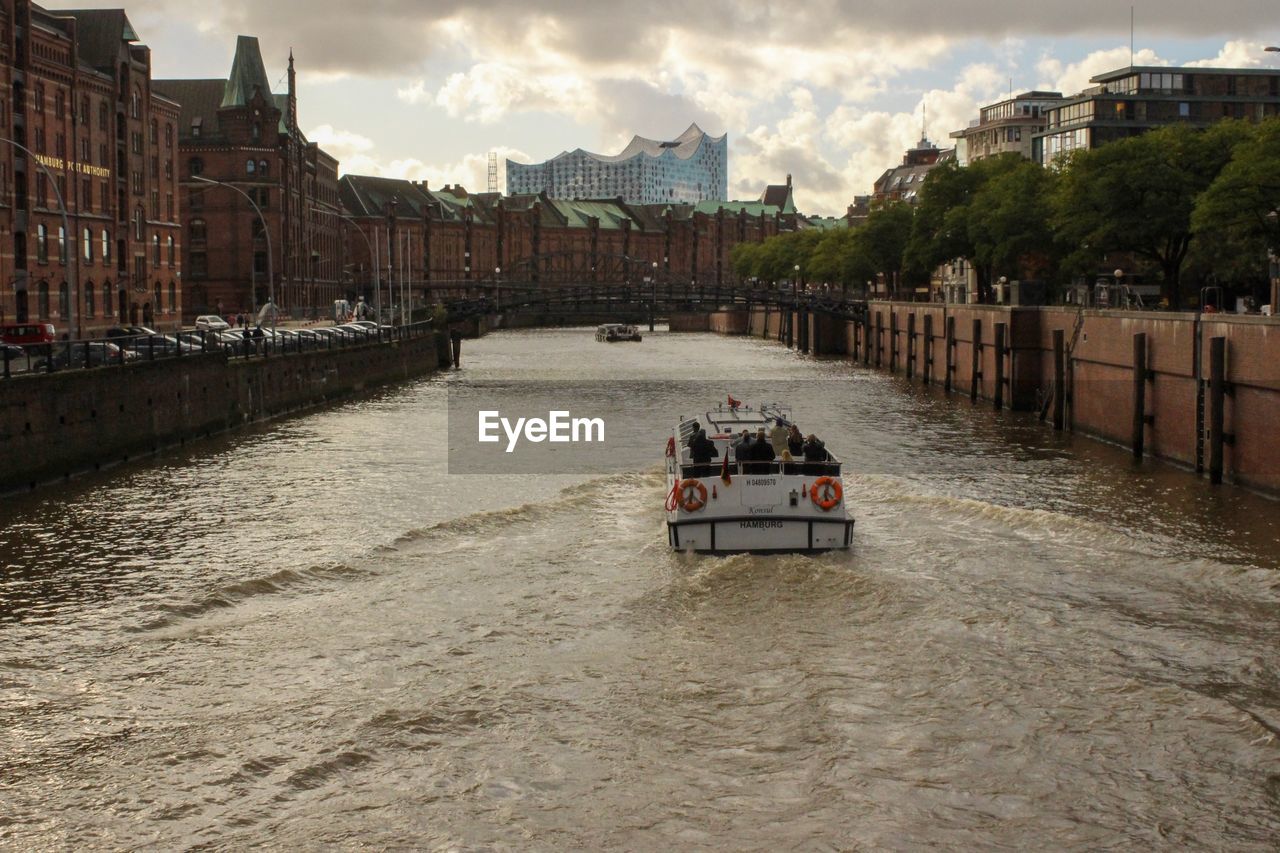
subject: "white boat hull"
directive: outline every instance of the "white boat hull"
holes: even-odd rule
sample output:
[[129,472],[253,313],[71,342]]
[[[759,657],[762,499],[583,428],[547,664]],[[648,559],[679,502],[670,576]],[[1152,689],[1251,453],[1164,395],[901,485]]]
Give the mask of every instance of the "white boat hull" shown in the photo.
[[851,544],[854,521],[840,517],[818,519],[796,518],[749,517],[693,518],[668,522],[669,545],[675,550],[722,554],[741,553],[789,553],[818,552],[848,549]]

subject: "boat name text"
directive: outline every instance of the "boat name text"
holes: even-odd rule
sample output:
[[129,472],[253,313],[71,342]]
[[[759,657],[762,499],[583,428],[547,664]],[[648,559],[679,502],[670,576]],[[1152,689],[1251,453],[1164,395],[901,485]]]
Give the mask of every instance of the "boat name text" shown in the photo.
[[783,522],[778,520],[750,520],[739,522],[741,529],[780,529],[784,527]]
[[747,485],[754,486],[772,486],[777,485],[777,478],[757,478],[755,479],[749,478],[745,481]]

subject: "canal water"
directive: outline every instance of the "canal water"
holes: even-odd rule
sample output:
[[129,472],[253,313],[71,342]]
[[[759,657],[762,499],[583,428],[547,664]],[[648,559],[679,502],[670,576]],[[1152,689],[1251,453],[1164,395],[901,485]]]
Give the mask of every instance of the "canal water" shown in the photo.
[[[330,846],[532,849],[791,849],[1120,846],[1273,849],[1280,834],[1280,504],[1152,463],[1134,466],[1123,452],[833,360],[811,360],[762,340],[655,333],[640,344],[595,344],[588,329],[499,333],[465,345],[464,369],[0,505],[0,847]],[[621,455],[611,474],[490,476],[449,470],[446,406],[450,385],[511,380],[609,380],[614,417],[650,404],[631,391],[687,378],[786,382],[797,416],[846,460],[846,503],[858,522],[852,551],[822,556],[698,557],[668,553],[663,514],[662,435]]]

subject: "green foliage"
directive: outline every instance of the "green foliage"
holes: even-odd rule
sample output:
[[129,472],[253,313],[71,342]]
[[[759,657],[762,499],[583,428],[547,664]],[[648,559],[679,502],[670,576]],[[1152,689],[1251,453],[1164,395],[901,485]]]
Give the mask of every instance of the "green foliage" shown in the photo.
[[1166,126],[1091,150],[1077,152],[1062,171],[1053,203],[1053,225],[1060,239],[1076,247],[1069,261],[1076,269],[1098,261],[1106,252],[1130,252],[1155,264],[1162,273],[1164,294],[1170,305],[1181,304],[1180,273],[1193,243],[1191,216],[1198,196],[1210,187],[1230,158],[1234,146],[1249,132],[1242,122],[1224,121],[1202,131],[1186,125]]
[[1230,160],[1196,202],[1192,217],[1192,228],[1197,238],[1214,244],[1205,254],[1221,263],[1229,262],[1233,254],[1242,251],[1257,251],[1261,246],[1280,256],[1280,152],[1280,118],[1272,118],[1255,127],[1235,146]]

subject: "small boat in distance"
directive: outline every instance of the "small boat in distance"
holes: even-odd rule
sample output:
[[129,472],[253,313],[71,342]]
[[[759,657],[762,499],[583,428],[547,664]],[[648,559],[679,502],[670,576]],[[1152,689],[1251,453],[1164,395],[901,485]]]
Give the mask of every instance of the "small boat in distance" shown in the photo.
[[602,342],[619,342],[623,341],[640,342],[642,338],[640,331],[635,325],[625,324],[603,324],[598,327],[596,333],[596,340]]
[[[745,429],[754,436],[761,427],[768,431],[776,425],[790,426],[791,409],[774,403],[752,408],[729,397],[729,402],[696,419],[682,419],[667,441],[666,465],[668,480],[666,508],[669,543],[672,549],[711,553],[817,552],[850,548],[855,521],[846,516],[840,461],[827,452],[825,461],[736,459],[733,446]],[[689,442],[696,428],[703,429],[720,454],[707,464],[693,463]]]

